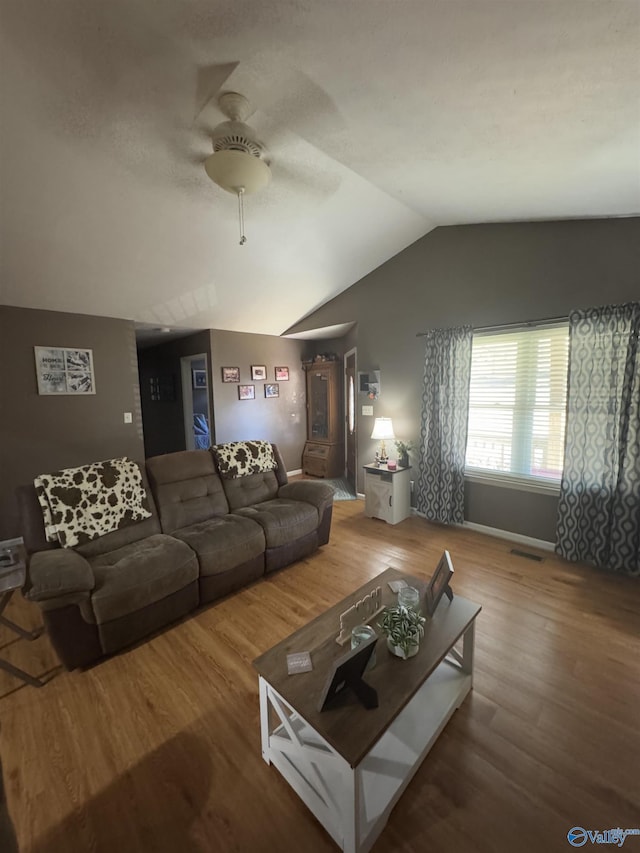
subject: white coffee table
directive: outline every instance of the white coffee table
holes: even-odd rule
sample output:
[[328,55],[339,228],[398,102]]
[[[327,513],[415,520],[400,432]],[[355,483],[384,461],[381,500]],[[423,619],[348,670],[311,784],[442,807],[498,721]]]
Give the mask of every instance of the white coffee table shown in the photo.
[[[424,592],[425,584],[396,570],[389,569],[255,660],[254,664],[259,674],[262,750],[264,761],[275,766],[345,853],[366,853],[383,830],[391,811],[455,710],[459,707],[472,687],[475,620],[482,607],[458,596],[441,601],[433,617],[427,621],[419,653],[405,662],[388,653],[384,639],[378,641],[376,667],[365,673],[365,681],[378,691],[379,708],[366,711],[351,694],[335,709],[318,712],[318,701],[332,663],[346,651],[335,642],[341,612],[377,586],[382,586],[385,606],[396,602],[386,582],[401,578]],[[314,667],[312,672],[288,676],[285,655],[310,650]],[[462,639],[462,651],[453,647]]]

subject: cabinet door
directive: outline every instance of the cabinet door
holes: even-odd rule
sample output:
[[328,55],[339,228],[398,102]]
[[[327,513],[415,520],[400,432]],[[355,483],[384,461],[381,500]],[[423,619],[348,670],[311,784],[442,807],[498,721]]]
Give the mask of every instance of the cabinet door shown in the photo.
[[327,440],[329,436],[329,377],[326,371],[317,369],[309,371],[308,377],[308,440]]
[[392,520],[392,493],[393,495],[392,483],[382,480],[380,476],[367,473],[365,487],[365,514],[369,517],[373,517],[381,519],[390,523]]

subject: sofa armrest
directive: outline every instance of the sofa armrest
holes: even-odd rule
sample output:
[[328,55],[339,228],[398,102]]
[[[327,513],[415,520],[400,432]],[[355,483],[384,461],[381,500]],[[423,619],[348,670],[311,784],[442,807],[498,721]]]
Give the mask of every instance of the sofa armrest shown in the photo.
[[47,602],[52,603],[54,599],[59,606],[86,598],[95,585],[95,578],[89,562],[80,554],[70,549],[57,549],[37,552],[31,556],[27,572],[27,580],[22,594],[29,600],[37,602],[46,607]]
[[288,483],[280,487],[278,491],[278,497],[283,498],[303,501],[315,505],[321,518],[326,508],[332,505],[335,491],[333,487],[326,483],[312,480],[298,480]]

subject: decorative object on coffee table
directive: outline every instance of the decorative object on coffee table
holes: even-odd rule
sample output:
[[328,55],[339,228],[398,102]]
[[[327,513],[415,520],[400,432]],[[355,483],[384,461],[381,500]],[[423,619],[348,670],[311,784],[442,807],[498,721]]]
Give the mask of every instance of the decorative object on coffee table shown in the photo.
[[369,621],[384,609],[382,602],[382,588],[378,586],[362,598],[358,600],[347,610],[340,615],[340,632],[336,640],[337,643],[343,645],[350,639],[352,629],[358,625],[362,625]]
[[385,609],[379,626],[387,638],[387,645],[391,653],[405,660],[418,653],[420,639],[424,634],[424,628],[425,618],[417,611],[402,605],[395,606]]
[[453,575],[454,570],[449,552],[445,550],[427,586],[425,599],[426,611],[429,616],[433,615],[443,594],[445,593],[450,602],[453,601],[453,593],[450,586],[450,581]]
[[419,610],[419,599],[420,597],[419,592],[415,587],[405,586],[398,591],[398,605],[400,605],[415,610]]
[[322,711],[328,708],[345,690],[350,689],[354,692],[364,707],[369,710],[378,707],[378,698],[377,691],[362,680],[362,676],[368,664],[377,642],[377,637],[374,636],[340,657],[332,666],[318,704],[318,711]]

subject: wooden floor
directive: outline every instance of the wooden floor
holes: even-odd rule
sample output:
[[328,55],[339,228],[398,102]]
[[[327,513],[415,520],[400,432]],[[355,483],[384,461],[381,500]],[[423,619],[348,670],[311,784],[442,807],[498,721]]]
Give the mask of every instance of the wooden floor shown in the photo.
[[[640,828],[640,582],[566,563],[546,553],[542,564],[509,554],[512,544],[473,532],[433,526],[414,516],[396,527],[363,517],[363,502],[336,503],[331,542],[315,555],[217,603],[137,647],[84,672],[55,672],[56,661],[45,637],[28,644],[0,628],[1,654],[35,674],[54,673],[45,689],[33,689],[0,672],[0,744],[10,807],[23,853],[86,853],[90,851],[193,853],[259,851],[329,853],[337,848],[280,776],[260,758],[257,678],[251,660],[389,565],[427,577],[446,546],[455,562],[454,591],[483,605],[476,627],[475,689],[449,723],[395,809],[373,852],[424,851],[431,853],[535,853],[568,850],[567,831],[576,825],[591,829]],[[31,626],[38,622],[38,610],[17,597],[6,615]],[[624,848],[635,852],[640,839],[628,838]]]

